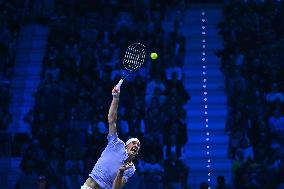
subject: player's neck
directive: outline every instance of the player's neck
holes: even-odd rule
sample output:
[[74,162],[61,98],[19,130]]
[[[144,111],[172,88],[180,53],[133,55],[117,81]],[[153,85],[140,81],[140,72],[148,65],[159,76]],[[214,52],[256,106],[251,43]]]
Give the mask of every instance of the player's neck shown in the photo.
[[132,163],[132,159],[135,157],[128,156],[128,157],[125,161],[125,163]]

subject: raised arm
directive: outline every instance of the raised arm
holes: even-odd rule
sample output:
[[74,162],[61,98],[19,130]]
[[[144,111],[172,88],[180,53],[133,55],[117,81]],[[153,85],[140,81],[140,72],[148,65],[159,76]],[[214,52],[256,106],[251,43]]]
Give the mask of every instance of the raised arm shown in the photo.
[[117,112],[119,100],[120,89],[114,88],[112,91],[113,98],[111,104],[108,115],[109,131],[109,135],[112,135],[117,133],[116,123],[117,117]]

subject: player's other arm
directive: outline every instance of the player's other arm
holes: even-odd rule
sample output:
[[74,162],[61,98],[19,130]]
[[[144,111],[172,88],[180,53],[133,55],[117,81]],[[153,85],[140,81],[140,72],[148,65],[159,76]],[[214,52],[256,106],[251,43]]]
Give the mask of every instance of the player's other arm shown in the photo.
[[116,123],[117,119],[117,111],[118,107],[119,99],[120,90],[116,88],[115,87],[112,91],[113,98],[111,104],[110,108],[109,109],[108,117],[109,131],[109,135],[112,135],[117,133]]
[[123,177],[123,173],[120,173],[118,172],[115,179],[113,184],[112,189],[119,189],[123,188],[126,183],[126,181]]
[[126,183],[126,179],[123,177],[124,173],[124,171],[125,171],[130,168],[130,165],[126,163],[127,164],[123,164],[119,169],[116,176],[114,181],[113,184],[112,189],[119,189],[123,188]]

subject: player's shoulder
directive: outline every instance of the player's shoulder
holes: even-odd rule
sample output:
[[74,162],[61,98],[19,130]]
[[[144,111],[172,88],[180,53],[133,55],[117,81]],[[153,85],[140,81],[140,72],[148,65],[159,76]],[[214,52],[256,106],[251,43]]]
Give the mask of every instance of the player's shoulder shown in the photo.
[[125,146],[125,144],[120,138],[119,139],[117,134],[111,134],[113,135],[108,135],[107,137],[108,141],[108,145],[114,146],[121,145]]

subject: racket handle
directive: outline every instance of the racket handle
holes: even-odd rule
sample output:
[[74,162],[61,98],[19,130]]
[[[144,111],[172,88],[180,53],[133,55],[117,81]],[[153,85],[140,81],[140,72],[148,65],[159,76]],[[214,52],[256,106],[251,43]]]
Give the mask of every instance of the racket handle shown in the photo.
[[124,80],[122,79],[120,79],[120,80],[116,86],[117,89],[118,87],[118,90],[121,86]]

